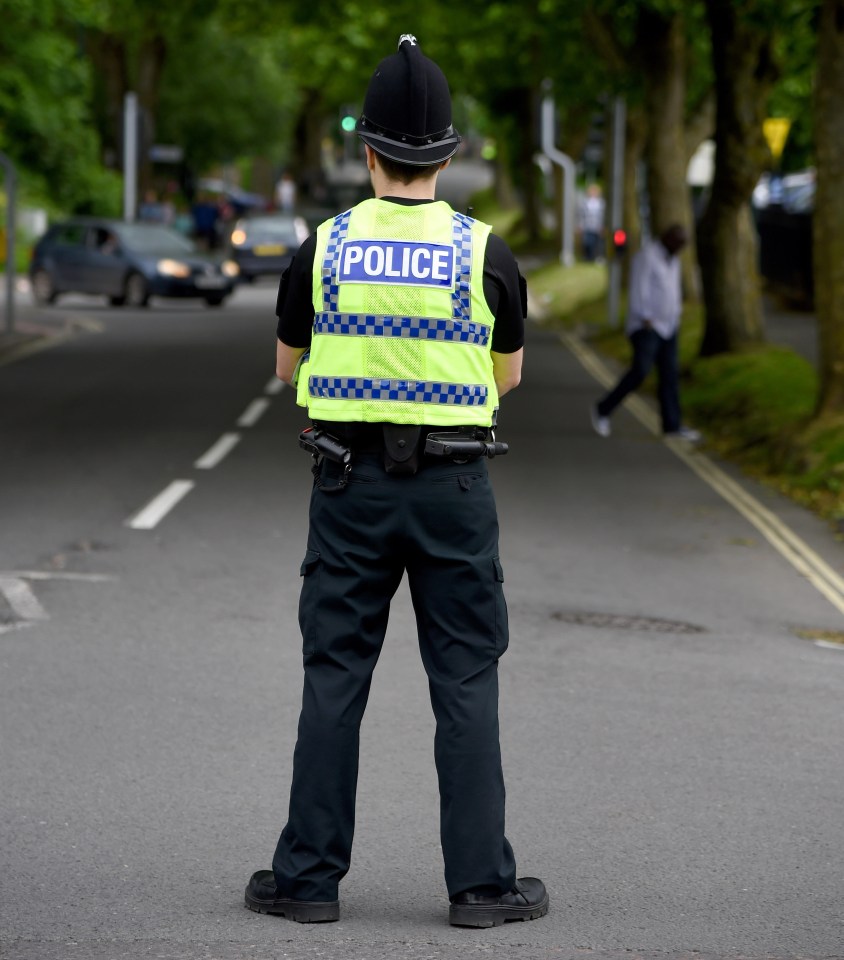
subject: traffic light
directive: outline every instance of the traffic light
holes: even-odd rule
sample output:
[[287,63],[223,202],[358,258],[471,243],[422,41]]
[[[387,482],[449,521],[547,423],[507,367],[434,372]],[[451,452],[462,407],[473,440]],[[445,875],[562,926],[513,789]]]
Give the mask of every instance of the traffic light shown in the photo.
[[628,239],[626,230],[620,228],[613,231],[613,247],[615,255],[619,257],[626,253]]
[[340,115],[340,126],[342,131],[347,134],[354,133],[356,124],[356,118],[352,106],[345,106],[341,108]]

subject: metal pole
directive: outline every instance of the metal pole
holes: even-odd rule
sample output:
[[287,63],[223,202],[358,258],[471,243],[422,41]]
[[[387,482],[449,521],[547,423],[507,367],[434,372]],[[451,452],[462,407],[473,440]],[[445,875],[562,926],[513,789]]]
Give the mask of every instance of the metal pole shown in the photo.
[[135,93],[127,92],[124,99],[123,169],[124,175],[124,194],[123,201],[124,220],[128,222],[134,221],[136,216],[137,194],[138,156],[138,118],[137,97]]
[[16,267],[15,258],[16,206],[16,172],[13,163],[4,153],[0,152],[0,162],[5,170],[7,202],[6,273],[6,333],[12,335],[14,331],[15,284]]
[[[609,224],[611,238],[623,225],[624,159],[626,115],[626,101],[621,97],[616,97],[613,106],[611,185],[611,202]],[[608,321],[610,328],[618,327],[621,280],[621,262],[613,249],[609,265],[608,288]]]
[[574,219],[576,166],[572,159],[554,146],[555,109],[553,97],[549,94],[542,100],[541,125],[541,138],[542,152],[554,163],[560,166],[563,172],[562,223],[562,244],[560,260],[563,265],[569,266],[574,263]]

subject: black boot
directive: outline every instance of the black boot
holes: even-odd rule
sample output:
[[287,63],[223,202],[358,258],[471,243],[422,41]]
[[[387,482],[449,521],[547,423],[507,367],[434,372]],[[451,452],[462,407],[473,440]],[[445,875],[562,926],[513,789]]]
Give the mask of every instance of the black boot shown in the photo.
[[543,916],[548,912],[549,898],[543,882],[539,879],[527,877],[517,880],[512,890],[497,897],[477,894],[470,891],[459,894],[452,898],[449,912],[449,923],[453,925],[473,927],[488,927],[497,926],[509,921],[535,919]]
[[272,870],[260,870],[253,874],[247,886],[245,894],[245,904],[251,910],[261,913],[278,915],[297,922],[306,923],[333,922],[339,920],[339,901],[308,901],[282,897],[278,893]]

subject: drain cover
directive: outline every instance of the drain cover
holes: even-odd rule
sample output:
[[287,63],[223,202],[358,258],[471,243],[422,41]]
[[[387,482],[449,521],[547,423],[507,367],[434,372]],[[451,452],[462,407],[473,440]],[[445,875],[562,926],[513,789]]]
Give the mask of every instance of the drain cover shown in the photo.
[[692,624],[664,619],[595,612],[557,611],[551,614],[552,619],[568,623],[608,629],[663,633],[700,634],[706,632],[705,628]]

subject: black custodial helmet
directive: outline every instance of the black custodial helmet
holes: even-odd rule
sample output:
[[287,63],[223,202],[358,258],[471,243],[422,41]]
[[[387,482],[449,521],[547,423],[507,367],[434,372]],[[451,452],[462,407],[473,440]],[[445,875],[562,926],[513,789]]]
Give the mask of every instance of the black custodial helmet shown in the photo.
[[405,33],[399,40],[398,52],[382,60],[372,77],[368,87],[361,116],[356,125],[356,131],[364,142],[378,153],[392,160],[411,165],[430,165],[444,162],[456,153],[462,139],[452,125],[451,99],[446,77],[436,63],[423,55],[415,37]]

